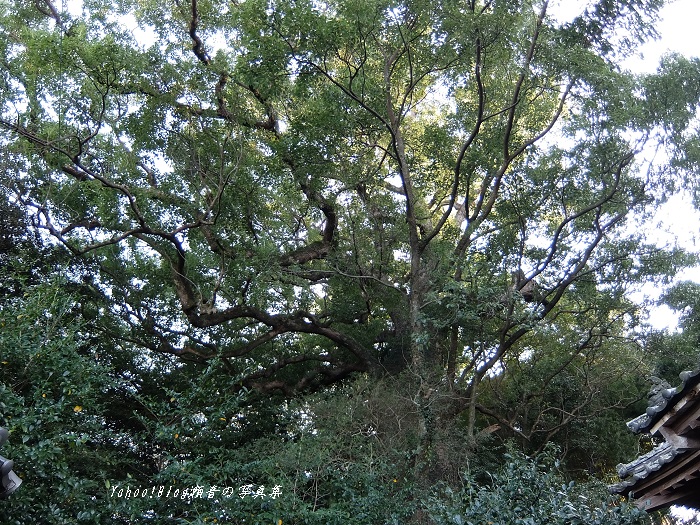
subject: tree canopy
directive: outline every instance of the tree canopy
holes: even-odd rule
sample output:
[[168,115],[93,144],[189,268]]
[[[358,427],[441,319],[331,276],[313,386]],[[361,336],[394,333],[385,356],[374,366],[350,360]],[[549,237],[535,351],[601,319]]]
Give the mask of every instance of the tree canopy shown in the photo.
[[[3,216],[0,249],[30,225],[48,245],[64,247],[73,260],[63,273],[84,333],[101,342],[92,367],[121,379],[104,391],[146,399],[173,398],[185,379],[204,385],[198,396],[220,396],[231,412],[253,410],[253,397],[270,411],[264,418],[271,434],[285,434],[268,418],[311,396],[343,396],[360,381],[367,436],[376,436],[389,451],[404,453],[403,475],[420,489],[459,478],[461,459],[495,436],[514,438],[528,452],[542,452],[547,442],[559,440],[578,468],[594,472],[618,460],[619,449],[593,438],[639,408],[650,363],[639,310],[628,293],[648,280],[668,280],[695,256],[657,244],[647,224],[655,208],[673,193],[695,187],[699,158],[696,114],[700,100],[700,61],[670,54],[654,74],[635,75],[619,66],[622,59],[651,37],[663,0],[596,0],[572,20],[558,20],[549,1],[470,0],[234,1],[83,1],[79,9],[46,1],[2,3],[0,119],[4,195],[8,206],[22,206],[27,216]],[[201,410],[206,422],[216,419],[216,403]],[[154,414],[174,410],[166,400]],[[412,519],[430,519],[419,508]]]

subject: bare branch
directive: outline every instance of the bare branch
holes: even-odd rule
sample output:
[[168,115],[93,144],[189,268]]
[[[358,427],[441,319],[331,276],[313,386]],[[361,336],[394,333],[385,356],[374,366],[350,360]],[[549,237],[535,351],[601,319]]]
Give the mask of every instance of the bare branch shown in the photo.
[[205,49],[202,40],[197,34],[197,30],[199,23],[199,17],[197,4],[197,0],[191,0],[191,17],[189,25],[189,34],[193,42],[192,50],[199,60],[209,66],[211,59]]
[[[466,153],[478,135],[484,120],[485,98],[485,91],[481,74],[482,62],[482,49],[481,40],[477,38],[476,43],[476,56],[474,70],[477,87],[478,100],[477,115],[476,121],[470,135],[462,146],[454,167],[453,183],[448,202],[443,214],[436,225],[431,232],[424,236],[421,242],[426,245],[441,231],[455,206],[459,189],[462,166]],[[465,218],[468,214],[467,208],[469,200],[469,190],[471,175],[468,175],[466,190],[466,197],[463,205]]]
[[54,5],[50,0],[35,0],[35,5],[38,10],[43,14],[52,18],[63,33],[67,33],[67,30],[61,18],[61,15]]

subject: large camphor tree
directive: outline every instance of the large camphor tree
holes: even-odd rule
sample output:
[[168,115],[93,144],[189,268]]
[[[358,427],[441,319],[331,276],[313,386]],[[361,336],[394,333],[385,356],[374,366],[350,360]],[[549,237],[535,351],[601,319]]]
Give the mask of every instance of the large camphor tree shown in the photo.
[[700,62],[677,56],[666,56],[655,75],[632,75],[619,64],[652,36],[662,0],[600,0],[588,2],[574,19],[558,19],[552,2],[496,0],[206,1],[82,1],[3,2],[1,7],[0,122],[4,179],[13,199],[26,207],[33,225],[83,261],[66,275],[86,296],[85,316],[114,353],[139,350],[146,360],[160,355],[227,376],[225,384],[271,396],[334,390],[355,378],[386,384],[378,419],[364,430],[374,435],[412,434],[404,442],[419,487],[452,477],[459,454],[490,433],[512,436],[535,451],[577,423],[581,442],[602,430],[588,425],[594,415],[637,402],[639,390],[627,376],[640,363],[639,310],[626,293],[642,282],[671,276],[691,259],[679,250],[656,246],[651,213],[672,193],[693,187],[699,157],[696,112],[700,98]]

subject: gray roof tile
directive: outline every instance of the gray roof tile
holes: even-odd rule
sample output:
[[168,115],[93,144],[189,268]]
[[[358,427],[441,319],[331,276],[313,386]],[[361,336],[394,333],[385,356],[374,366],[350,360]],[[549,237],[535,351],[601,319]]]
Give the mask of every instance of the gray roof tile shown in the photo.
[[682,372],[679,376],[682,382],[680,386],[673,388],[661,388],[656,391],[652,391],[646,413],[632,420],[627,423],[628,428],[634,433],[648,432],[654,424],[664,416],[667,408],[672,407],[686,395],[685,394],[700,383],[700,368],[699,370]]
[[[700,383],[700,369],[693,371],[682,372],[679,376],[682,382],[678,387],[672,388],[660,381],[655,383],[655,387],[650,394],[649,404],[645,413],[627,423],[628,428],[635,433],[649,432],[657,422],[661,420],[669,409],[673,408],[685,396]],[[656,447],[651,451],[626,464],[620,464],[617,468],[621,482],[609,487],[611,492],[627,495],[639,481],[646,479],[650,474],[659,470],[666,465],[672,462],[679,456],[685,453],[685,450],[678,450],[669,443],[665,442]]]

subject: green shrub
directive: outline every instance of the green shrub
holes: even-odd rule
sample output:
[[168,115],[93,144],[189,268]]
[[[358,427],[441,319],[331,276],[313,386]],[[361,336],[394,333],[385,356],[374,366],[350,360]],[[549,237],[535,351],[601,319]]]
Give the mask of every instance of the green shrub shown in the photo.
[[481,481],[469,474],[465,475],[463,488],[459,492],[443,487],[435,490],[426,503],[433,520],[439,525],[638,525],[650,523],[646,514],[627,502],[609,497],[604,486],[598,482],[579,484],[566,480],[561,471],[556,447],[549,447],[533,459],[515,451],[507,454],[503,466]]

